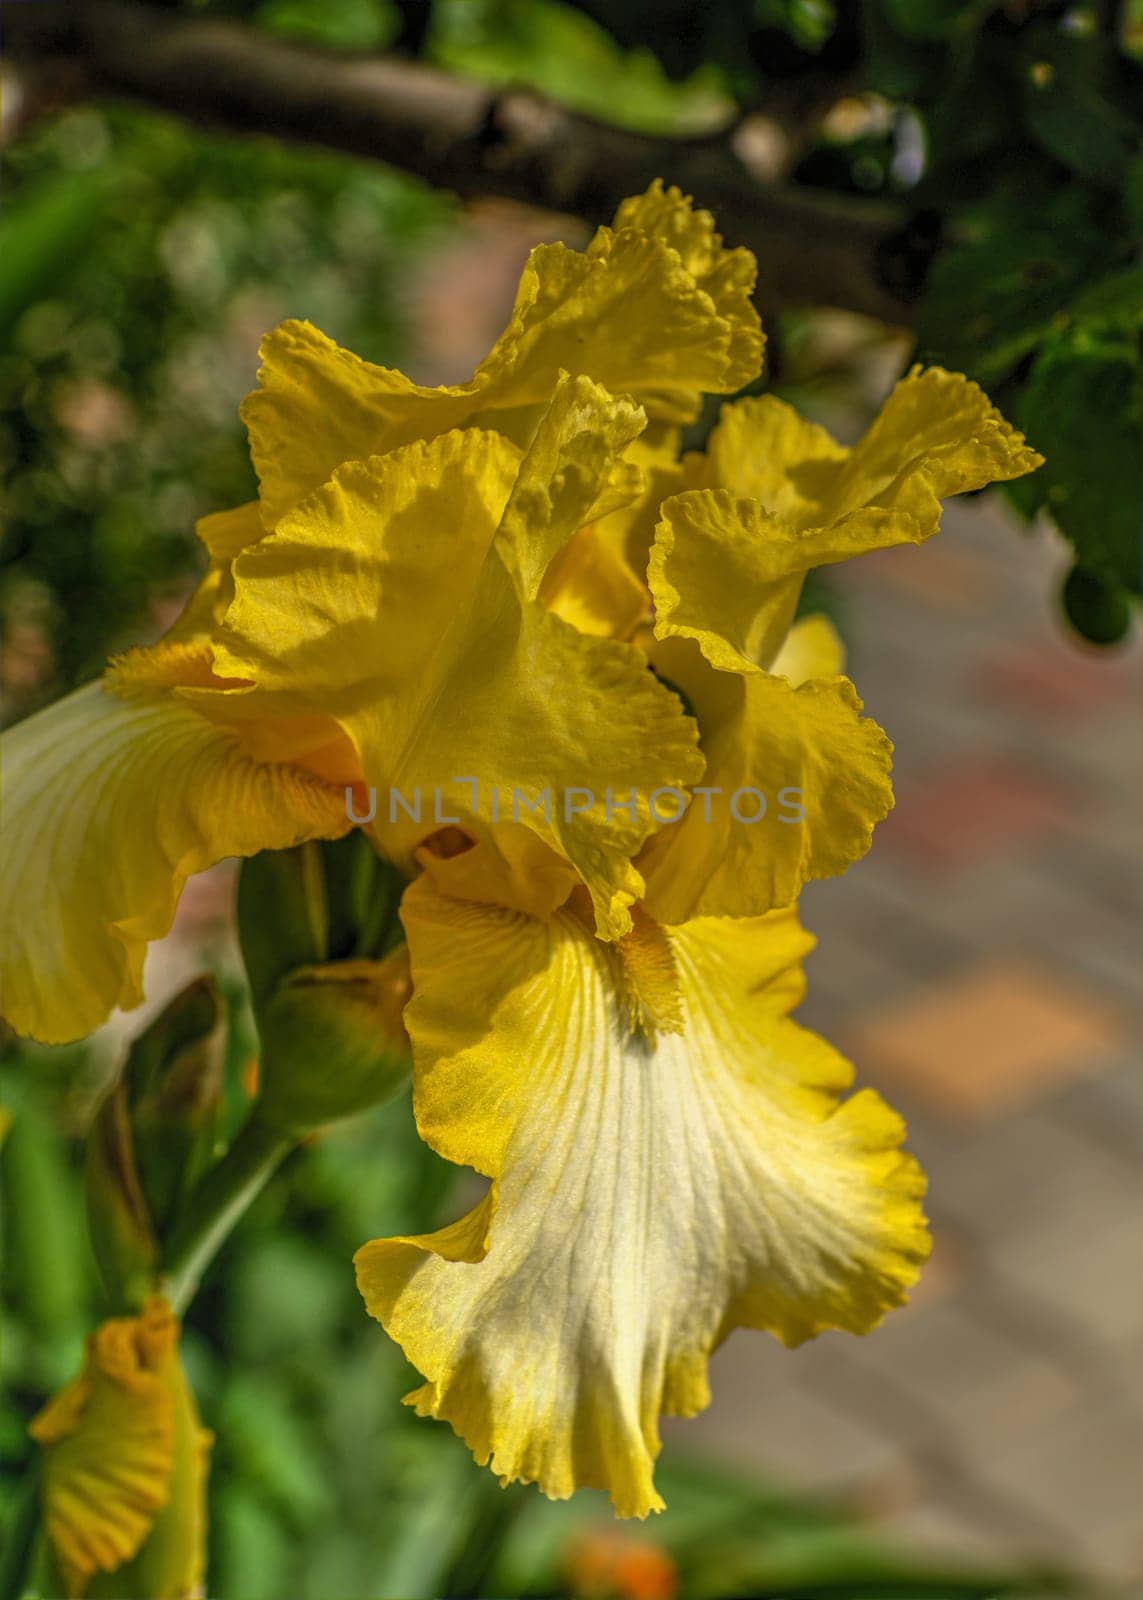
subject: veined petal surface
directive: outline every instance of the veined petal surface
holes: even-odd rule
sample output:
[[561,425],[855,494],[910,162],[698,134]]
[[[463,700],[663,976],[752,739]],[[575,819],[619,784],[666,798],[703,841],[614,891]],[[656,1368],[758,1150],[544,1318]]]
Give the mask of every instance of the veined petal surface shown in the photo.
[[148,689],[126,698],[96,681],[9,730],[2,738],[4,854],[0,875],[0,919],[5,929],[0,989],[3,1015],[17,1032],[55,1043],[84,1036],[105,1020],[113,1007],[139,1004],[146,944],[168,932],[185,878],[222,859],[337,834],[347,828],[343,792],[290,765],[254,760],[235,731],[212,724],[169,690]]
[[[481,1461],[506,1480],[534,1481],[554,1499],[583,1486],[606,1487],[620,1515],[641,1515],[662,1505],[652,1480],[660,1413],[693,1414],[708,1402],[707,1355],[736,1324],[767,1329],[791,1345],[829,1327],[865,1332],[904,1298],[927,1251],[919,1169],[900,1149],[901,1121],[869,1090],[839,1103],[853,1070],[831,1047],[787,1018],[802,990],[799,961],[810,942],[790,912],[744,922],[705,919],[654,935],[667,949],[659,952],[604,945],[569,911],[547,921],[444,899],[422,882],[407,892],[404,913],[414,971],[414,996],[405,1016],[415,1051],[417,1125],[434,1149],[493,1178],[491,1192],[467,1217],[433,1235],[374,1241],[357,1253],[358,1280],[367,1304],[427,1380],[409,1399],[421,1414],[447,1419]],[[662,988],[664,960],[678,983],[678,1017],[652,997],[645,1027],[633,1030],[629,991]]]

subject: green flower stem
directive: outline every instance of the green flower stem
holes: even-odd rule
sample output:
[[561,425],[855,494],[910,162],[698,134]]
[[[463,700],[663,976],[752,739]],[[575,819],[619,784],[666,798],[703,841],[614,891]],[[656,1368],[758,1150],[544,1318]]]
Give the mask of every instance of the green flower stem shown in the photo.
[[189,1197],[187,1208],[171,1236],[165,1255],[163,1291],[176,1314],[181,1314],[193,1297],[201,1275],[231,1231],[296,1142],[293,1136],[261,1120],[256,1110],[244,1124],[220,1162],[205,1174]]

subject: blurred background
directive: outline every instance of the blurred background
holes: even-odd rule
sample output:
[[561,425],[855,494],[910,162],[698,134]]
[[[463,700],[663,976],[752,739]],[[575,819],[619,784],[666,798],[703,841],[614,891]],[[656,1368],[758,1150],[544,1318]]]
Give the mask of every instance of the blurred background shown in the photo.
[[[667,1427],[661,1484],[672,1510],[646,1527],[615,1529],[597,1495],[558,1507],[476,1471],[452,1434],[399,1410],[411,1371],[361,1310],[347,1259],[366,1237],[428,1228],[457,1214],[454,1172],[418,1143],[407,1102],[328,1132],[291,1158],[220,1256],[187,1321],[187,1360],[214,1446],[211,1591],[229,1600],[345,1595],[856,1596],[1143,1593],[1143,1130],[1139,630],[1133,618],[1143,537],[1143,12],[1138,5],[791,0],[584,0],[209,0],[203,4],[107,7],[111,29],[231,26],[242,49],[288,46],[339,66],[381,53],[410,80],[488,86],[488,127],[518,105],[567,108],[573,150],[592,151],[597,122],[618,129],[617,174],[564,177],[550,145],[516,166],[487,137],[447,172],[349,155],[321,116],[295,141],[195,125],[237,122],[243,82],[172,117],[158,87],[30,3],[4,5],[5,244],[0,255],[0,456],[5,486],[0,669],[7,722],[95,676],[109,652],[162,633],[200,570],[193,521],[255,493],[237,406],[255,380],[258,338],[284,316],[306,317],[362,355],[430,383],[465,380],[504,324],[526,251],[546,239],[583,243],[628,164],[706,172],[721,231],[759,250],[770,386],[850,442],[917,354],[976,375],[1049,460],[1030,481],[952,505],[939,540],[831,570],[807,596],[842,628],[858,690],[897,743],[897,806],[866,862],[804,895],[803,916],[818,936],[802,1018],[837,1041],[905,1114],[930,1180],[936,1250],[913,1304],[867,1341],[828,1335],[792,1355],[758,1335],[735,1334],[713,1362],[714,1405],[699,1421]],[[3,1046],[2,1516],[28,1466],[27,1419],[72,1370],[101,1304],[80,1214],[82,1137],[128,1040],[189,979],[215,971],[229,1006],[224,1082],[237,1108],[255,1044],[232,927],[233,872],[226,865],[190,883],[174,931],[148,961],[148,1007],[67,1050]]]

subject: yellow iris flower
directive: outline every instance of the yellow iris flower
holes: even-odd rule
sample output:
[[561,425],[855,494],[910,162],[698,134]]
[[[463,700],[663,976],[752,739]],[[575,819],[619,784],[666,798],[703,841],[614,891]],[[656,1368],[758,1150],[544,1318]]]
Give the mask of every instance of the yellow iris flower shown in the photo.
[[562,1497],[584,1483],[607,1488],[621,1515],[654,1510],[658,1415],[705,1405],[707,1355],[735,1325],[764,1327],[791,1344],[829,1327],[865,1332],[906,1295],[927,1250],[918,1167],[900,1151],[901,1121],[869,1090],[843,1101],[853,1070],[829,1045],[790,1020],[809,942],[792,909],[801,885],[857,860],[891,803],[888,738],[862,711],[828,622],[792,620],[809,569],[936,531],[940,497],[1029,471],[1039,459],[967,380],[935,369],[904,378],[863,441],[849,450],[769,396],[727,405],[703,455],[680,456],[679,431],[709,393],[734,393],[759,375],[762,349],[749,252],[724,249],[710,217],[656,182],[580,253],[552,244],[531,253],[507,330],[467,385],[429,390],[343,351],[307,324],[287,323],[265,341],[260,387],[244,407],[260,483],[259,502],[203,521],[208,573],[167,640],[113,662],[103,678],[5,736],[4,1011],[17,1030],[55,1041],[88,1032],[114,1007],[138,1004],[145,945],[168,929],[184,878],[217,859],[344,833],[355,817],[412,881],[402,904],[414,984],[405,1019],[414,1049],[417,1126],[433,1148],[493,1180],[476,1210],[438,1234],[366,1244],[357,1265],[366,1303],[425,1375],[416,1409],[448,1420],[495,1472]]

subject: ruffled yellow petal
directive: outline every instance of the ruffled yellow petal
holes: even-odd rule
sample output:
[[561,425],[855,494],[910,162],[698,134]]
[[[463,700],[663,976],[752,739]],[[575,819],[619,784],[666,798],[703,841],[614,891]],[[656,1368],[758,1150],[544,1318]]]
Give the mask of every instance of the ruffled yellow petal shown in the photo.
[[878,548],[928,539],[939,527],[941,498],[1025,474],[1041,462],[974,383],[938,368],[914,369],[894,390],[863,440],[851,450],[836,444],[826,432],[774,397],[750,398],[724,407],[700,474],[704,489],[691,489],[665,502],[651,559],[650,579],[656,602],[657,636],[679,635],[696,639],[712,664],[731,671],[755,665],[769,666],[792,618],[806,571]]
[[[729,331],[725,367],[718,374],[718,383],[700,385],[709,393],[729,392],[743,387],[760,375],[765,342],[759,318],[751,300],[757,275],[757,261],[746,248],[726,250],[709,211],[693,209],[692,201],[675,186],[666,187],[657,179],[643,195],[624,200],[616,213],[614,228],[619,235],[630,230],[664,242],[677,251],[684,267],[698,288],[711,299],[719,320]],[[652,404],[648,408],[654,416],[665,416],[674,421],[692,420],[669,406],[661,410]]]
[[625,203],[613,228],[601,228],[582,254],[561,244],[541,245],[528,258],[507,328],[467,385],[430,389],[355,357],[305,323],[287,322],[263,342],[260,387],[243,406],[268,526],[329,478],[337,466],[469,424],[499,429],[526,445],[537,418],[531,409],[549,400],[561,370],[584,375],[644,403],[651,417],[684,422],[696,415],[702,392],[731,393],[758,374],[763,336],[749,296],[756,264],[747,250],[724,251],[707,213],[693,211],[689,199],[656,183],[642,199]]
[[[826,552],[814,560],[838,560],[879,544],[924,539],[937,530],[940,499],[1024,475],[1042,461],[975,383],[937,367],[915,367],[895,387],[865,437],[851,449],[837,444],[828,433],[773,396],[745,399],[724,407],[708,442],[704,484],[759,500],[771,514],[798,531],[826,529],[861,512],[857,522],[836,544],[822,540]],[[875,513],[896,513],[895,521]]]
[[865,548],[906,541],[919,542],[938,530],[941,499],[1021,476],[1042,465],[1042,457],[1026,445],[1023,435],[1011,426],[976,383],[941,368],[914,368],[894,389],[866,434],[840,464],[823,472],[822,525],[837,524],[837,539],[821,541],[825,552],[814,560],[843,560]]
[[415,852],[417,864],[440,892],[456,898],[496,904],[545,918],[566,901],[580,881],[570,862],[523,823],[504,822],[489,824],[479,818],[466,818],[464,830],[452,824],[431,835]]
[[755,501],[736,497],[723,490],[690,490],[666,500],[649,560],[648,578],[655,605],[655,636],[693,638],[712,665],[728,672],[751,671],[773,659],[792,622],[804,574],[799,537]]
[[[382,850],[403,864],[443,825],[522,823],[575,868],[592,890],[604,934],[623,934],[640,884],[628,862],[653,826],[646,795],[657,788],[693,781],[701,770],[694,727],[675,696],[658,684],[635,647],[578,633],[534,598],[546,565],[585,504],[589,509],[609,477],[611,459],[632,423],[630,412],[597,390],[598,427],[609,448],[586,447],[583,409],[586,380],[576,379],[557,391],[550,436],[545,418],[528,457],[497,433],[458,431],[341,468],[333,479],[235,562],[236,595],[215,653],[216,671],[255,683],[251,704],[333,715],[352,739],[378,803],[373,828]],[[542,490],[548,472],[559,491]],[[522,499],[535,517],[519,514]]]
[[[347,828],[343,792],[291,766],[255,761],[235,731],[214,725],[162,687],[135,688],[128,699],[97,681],[5,733],[2,743],[5,851],[0,876],[0,916],[5,932],[0,974],[3,1014],[14,1030],[52,1043],[80,1037],[102,1023],[115,1005],[130,1008],[142,1000],[141,975],[147,943],[167,933],[185,878],[223,858],[337,834]],[[130,681],[130,669],[112,681]]]
[[[358,1280],[367,1304],[427,1380],[409,1399],[420,1414],[444,1418],[502,1479],[532,1481],[554,1499],[587,1485],[607,1489],[620,1515],[641,1515],[662,1505],[652,1480],[661,1413],[692,1414],[708,1403],[707,1355],[736,1324],[766,1328],[791,1345],[829,1327],[865,1332],[904,1297],[927,1251],[918,1167],[900,1151],[901,1121],[869,1090],[838,1104],[853,1071],[826,1043],[787,1019],[801,992],[799,961],[809,942],[791,912],[745,922],[706,921],[657,933],[678,988],[680,1017],[660,1027],[666,969],[655,950],[631,964],[622,947],[604,946],[568,911],[546,922],[442,899],[422,883],[408,891],[404,908],[416,988],[405,1018],[415,1045],[417,1121],[425,1138],[445,1156],[492,1177],[491,1193],[465,1218],[433,1235],[374,1241],[357,1253]],[[642,1025],[632,1033],[631,988],[643,994]]]
[[[178,1324],[163,1301],[154,1298],[140,1316],[109,1319],[89,1339],[83,1372],[49,1402],[32,1421],[29,1432],[44,1447],[43,1510],[46,1533],[70,1596],[81,1596],[97,1572],[115,1572],[136,1555],[170,1497],[185,1433],[201,1481],[202,1437],[177,1357]],[[191,1543],[172,1548],[186,1586],[161,1590],[168,1594],[191,1593],[201,1555],[201,1522]],[[187,1510],[201,1509],[201,1484],[189,1484]]]
[[699,915],[742,917],[792,903],[806,880],[838,875],[868,851],[873,828],[891,809],[891,743],[876,722],[860,715],[861,702],[848,678],[834,677],[794,683],[785,677],[759,671],[737,674],[711,669],[691,641],[670,640],[653,654],[656,667],[685,693],[699,721],[707,771],[682,820],[657,832],[636,863],[646,882],[645,902],[656,917],[672,924]]
[[208,638],[221,621],[233,597],[232,561],[241,551],[265,533],[257,501],[253,501],[232,509],[208,515],[196,522],[196,533],[206,548],[209,558],[206,572],[188,599],[180,615],[164,637],[165,642],[195,644]]
[[[625,398],[617,398],[589,379],[561,373],[551,400],[543,412],[513,484],[497,533],[498,553],[514,578],[521,600],[536,600],[549,567],[576,531],[608,509],[614,498],[613,467],[622,467],[622,452],[642,433],[646,420],[642,409]],[[637,493],[641,485],[637,469],[633,482],[619,478],[620,502]]]
[[708,439],[700,486],[725,489],[738,496],[757,499],[773,517],[794,528],[810,527],[820,515],[820,486],[851,453],[832,438],[828,431],[773,395],[746,398],[723,406]]

